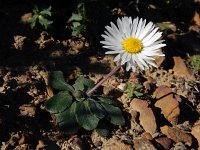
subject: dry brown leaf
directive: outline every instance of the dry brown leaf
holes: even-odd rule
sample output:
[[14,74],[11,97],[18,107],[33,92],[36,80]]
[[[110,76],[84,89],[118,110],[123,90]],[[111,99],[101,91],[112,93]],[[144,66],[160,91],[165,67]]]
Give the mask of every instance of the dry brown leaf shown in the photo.
[[176,32],[177,28],[175,24],[169,21],[167,21],[165,22],[157,23],[157,24],[160,28],[162,30],[173,30],[171,31]]
[[19,82],[20,81],[22,83],[27,83],[29,80],[29,76],[27,75],[22,75],[17,78]]
[[53,96],[54,95],[53,90],[51,87],[52,86],[47,85],[46,88],[47,94],[49,98]]
[[166,125],[160,128],[162,133],[166,135],[167,137],[171,139],[177,143],[179,142],[183,142],[188,145],[191,146],[192,144],[192,136],[191,136],[180,129],[178,128],[173,128]]
[[172,142],[169,138],[165,137],[158,137],[160,138],[156,138],[155,141],[161,145],[162,145],[165,150],[170,150],[171,146],[172,146]]
[[153,78],[149,76],[148,78],[147,76],[147,81],[144,82],[143,85],[147,91],[150,91],[151,90],[153,85],[154,85],[155,82]]
[[200,120],[198,120],[194,125],[192,128],[191,134],[197,139],[199,148],[200,150]]
[[148,103],[146,101],[135,98],[134,98],[131,103],[130,106],[131,109],[140,113],[139,119],[140,121],[140,123],[146,132],[150,132],[148,133],[153,134],[156,132],[157,126],[155,117],[151,108],[148,107]]
[[152,140],[153,138],[151,134],[147,132],[146,132],[142,134],[142,137],[148,139],[148,140]]
[[40,72],[40,74],[44,80],[45,81],[46,89],[48,97],[49,98],[53,96],[54,95],[53,90],[49,84],[48,78],[49,80],[49,74],[46,72]]
[[200,26],[200,15],[196,10],[193,17],[193,21],[194,21],[196,25]]
[[18,142],[20,145],[23,144],[25,144],[27,140],[26,141],[27,138],[25,134],[22,134],[21,137]]
[[26,13],[22,15],[20,21],[21,22],[25,24],[32,18],[33,14],[31,13]]
[[27,39],[27,37],[18,35],[13,37],[15,38],[14,39],[15,43],[13,44],[15,48],[15,49],[19,50],[23,50],[24,48],[24,44]]
[[156,149],[152,143],[151,142],[151,141],[145,138],[139,138],[141,139],[136,139],[132,142],[134,142],[134,146],[135,150],[156,150]]
[[46,145],[44,142],[45,141],[39,140],[37,146],[36,145],[36,150],[38,150],[45,149]]
[[155,108],[156,107],[161,109],[161,112],[167,120],[173,124],[177,124],[178,122],[178,118],[180,114],[180,112],[179,103],[177,99],[176,98],[178,97],[174,97],[172,91],[169,87],[165,86],[161,86],[157,88],[153,95],[154,95],[154,96],[157,100],[155,104]]
[[36,115],[35,114],[36,108],[30,104],[23,104],[23,105],[19,107],[20,112],[22,116],[28,116],[32,117]]
[[165,58],[164,56],[155,56],[154,58],[157,65],[158,66],[162,66],[160,65],[164,62]]
[[174,65],[173,70],[175,75],[181,77],[185,78],[187,80],[195,80],[195,78],[189,70],[185,64],[183,59],[180,57],[179,56],[177,57],[174,56],[173,58],[174,62]]
[[118,140],[112,138],[108,140],[106,141],[108,142],[105,142],[101,149],[102,150],[132,150],[131,146],[123,143]]

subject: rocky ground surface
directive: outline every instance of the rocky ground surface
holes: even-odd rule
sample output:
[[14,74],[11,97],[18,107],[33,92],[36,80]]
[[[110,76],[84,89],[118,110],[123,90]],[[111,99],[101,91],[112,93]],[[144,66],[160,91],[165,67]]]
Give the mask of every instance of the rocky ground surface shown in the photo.
[[[109,126],[110,133],[108,137],[99,136],[95,131],[88,132],[81,129],[76,135],[67,135],[64,131],[60,131],[56,125],[54,119],[45,109],[44,103],[54,94],[48,84],[48,76],[51,71],[56,70],[63,70],[67,82],[71,81],[84,74],[96,83],[117,65],[113,61],[113,56],[105,55],[101,48],[97,50],[90,45],[85,38],[67,38],[63,40],[58,39],[46,31],[40,31],[40,34],[30,37],[22,32],[20,35],[15,32],[10,39],[3,37],[1,45],[0,88],[0,130],[1,150],[8,150],[12,149],[19,150],[40,149],[55,150],[59,149],[66,150],[82,150],[86,149],[99,150],[112,150],[116,149],[121,150],[163,150],[175,150],[200,149],[200,80],[200,70],[194,71],[191,64],[191,56],[183,54],[185,48],[196,53],[200,51],[200,18],[197,12],[193,19],[196,22],[190,28],[189,33],[179,33],[179,29],[174,24],[169,22],[171,29],[164,36],[167,46],[161,50],[167,55],[164,57],[156,58],[156,63],[160,66],[146,71],[126,72],[123,67],[113,76],[107,80],[99,90],[101,92],[119,102],[126,120],[126,126]],[[2,35],[7,36],[17,27],[13,27],[4,31],[1,29]],[[139,87],[135,94],[127,89],[127,85]],[[0,27],[7,25],[5,21],[1,23]],[[8,16],[2,16],[6,19]]]

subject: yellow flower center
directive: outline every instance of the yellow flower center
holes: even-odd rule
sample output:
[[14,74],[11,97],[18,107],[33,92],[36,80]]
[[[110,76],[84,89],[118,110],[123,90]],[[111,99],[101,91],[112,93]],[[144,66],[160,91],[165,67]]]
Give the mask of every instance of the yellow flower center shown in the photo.
[[122,44],[123,47],[125,51],[129,53],[134,54],[141,52],[142,48],[143,48],[143,44],[142,44],[141,40],[134,38],[128,38],[124,40]]

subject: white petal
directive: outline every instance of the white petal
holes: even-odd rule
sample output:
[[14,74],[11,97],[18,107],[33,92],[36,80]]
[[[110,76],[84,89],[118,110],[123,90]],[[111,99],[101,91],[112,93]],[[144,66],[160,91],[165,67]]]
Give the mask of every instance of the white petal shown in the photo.
[[136,67],[134,66],[131,67],[133,72],[135,72],[136,71]]
[[127,61],[128,63],[131,59],[132,55],[130,54],[129,53],[127,57]]
[[119,41],[122,41],[123,40],[121,36],[121,34],[119,30],[113,22],[111,22],[111,26],[113,30],[114,33],[116,34],[118,35],[116,35]]
[[129,38],[130,36],[131,29],[130,26],[129,22],[130,24],[129,19],[128,17],[123,17],[122,20],[123,28],[123,32],[125,36],[125,38]]
[[164,54],[161,54],[157,52],[149,52],[144,51],[140,52],[144,55],[149,56],[164,56]]
[[142,17],[139,21],[137,28],[137,31],[135,35],[135,39],[136,37],[137,39],[140,33],[141,28],[142,28],[143,21]]
[[104,40],[110,43],[110,44],[115,45],[119,43],[118,41],[111,36],[104,35],[100,35],[104,38],[106,39]]
[[124,65],[127,61],[127,59],[128,53],[125,52],[122,56],[121,66],[122,65]]
[[132,37],[136,37],[135,36],[137,29],[137,27],[139,19],[138,17],[134,19],[133,23],[132,34],[131,32]]
[[157,45],[164,42],[166,40],[159,40],[149,45],[148,47],[152,46]]
[[108,30],[103,32],[109,37],[115,40],[116,41],[121,42],[122,40],[121,34],[118,34],[117,31],[116,31],[112,28],[108,26],[104,27]]
[[131,63],[129,62],[127,62],[126,67],[126,71],[129,71],[131,68]]
[[[118,42],[118,43],[123,41],[122,37],[115,32],[116,31],[111,32],[112,29],[113,31],[113,29],[109,27],[110,28],[110,32],[107,30],[108,31],[104,31],[105,35],[111,38],[115,41]],[[103,35],[102,36],[103,38]]]
[[160,48],[166,46],[166,44],[158,44],[156,45],[143,48],[143,51],[148,51],[149,52],[153,50],[159,49]]
[[162,33],[161,32],[157,32],[151,39],[143,43],[144,46],[148,46],[155,42],[157,40],[162,36]]
[[121,47],[113,46],[109,46],[106,45],[102,47],[105,48],[116,51],[122,50],[122,48]]
[[150,60],[146,61],[147,63],[157,68],[158,67],[156,63],[154,61]]
[[141,53],[139,53],[138,55],[137,53],[138,59],[147,69],[149,69],[149,67],[146,63],[141,56]]
[[124,39],[123,30],[122,22],[120,18],[118,18],[117,21],[117,25],[119,29],[119,33],[120,32],[123,39]]
[[121,44],[113,44],[107,41],[100,41],[100,43],[105,45],[108,46],[123,47],[122,46]]
[[149,22],[143,30],[143,32],[142,30],[138,38],[141,40],[146,36],[146,34],[150,32],[150,30],[151,32],[154,27],[152,22]]
[[150,60],[156,60],[154,58],[150,57],[147,56],[141,53],[140,52],[140,57],[144,59],[145,61]]
[[106,54],[116,54],[124,52],[123,50],[121,51],[108,51],[104,53]]
[[114,58],[114,62],[119,61],[121,57],[121,54],[119,54]]
[[140,32],[137,37],[139,40],[140,38],[139,39],[140,36],[143,32],[145,28],[146,23],[146,19],[145,19],[142,24],[140,31]]
[[132,60],[134,60],[136,62],[140,69],[144,70],[144,67],[138,59],[136,55],[132,55]]
[[131,59],[130,61],[131,67],[133,72],[135,72],[136,68],[136,63],[134,59]]
[[144,43],[150,39],[157,31],[159,28],[158,27],[156,28],[149,34],[141,41]]

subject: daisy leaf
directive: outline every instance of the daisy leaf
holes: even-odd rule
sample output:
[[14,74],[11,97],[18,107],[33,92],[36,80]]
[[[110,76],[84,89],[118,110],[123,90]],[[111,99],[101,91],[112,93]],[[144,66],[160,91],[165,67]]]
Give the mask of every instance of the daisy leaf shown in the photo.
[[92,130],[96,128],[98,124],[99,120],[100,119],[96,117],[90,110],[88,104],[89,106],[89,101],[82,101],[78,103],[77,102],[76,113],[75,115],[78,122],[84,129],[88,130]]
[[73,87],[65,82],[63,73],[60,71],[55,71],[51,73],[49,79],[50,86],[51,86],[56,89],[61,90],[66,90],[72,92],[74,91]]
[[72,96],[67,92],[69,91],[62,91],[52,97],[48,100],[45,102],[45,106],[47,110],[51,113],[58,113],[63,111],[67,108],[72,104]]

